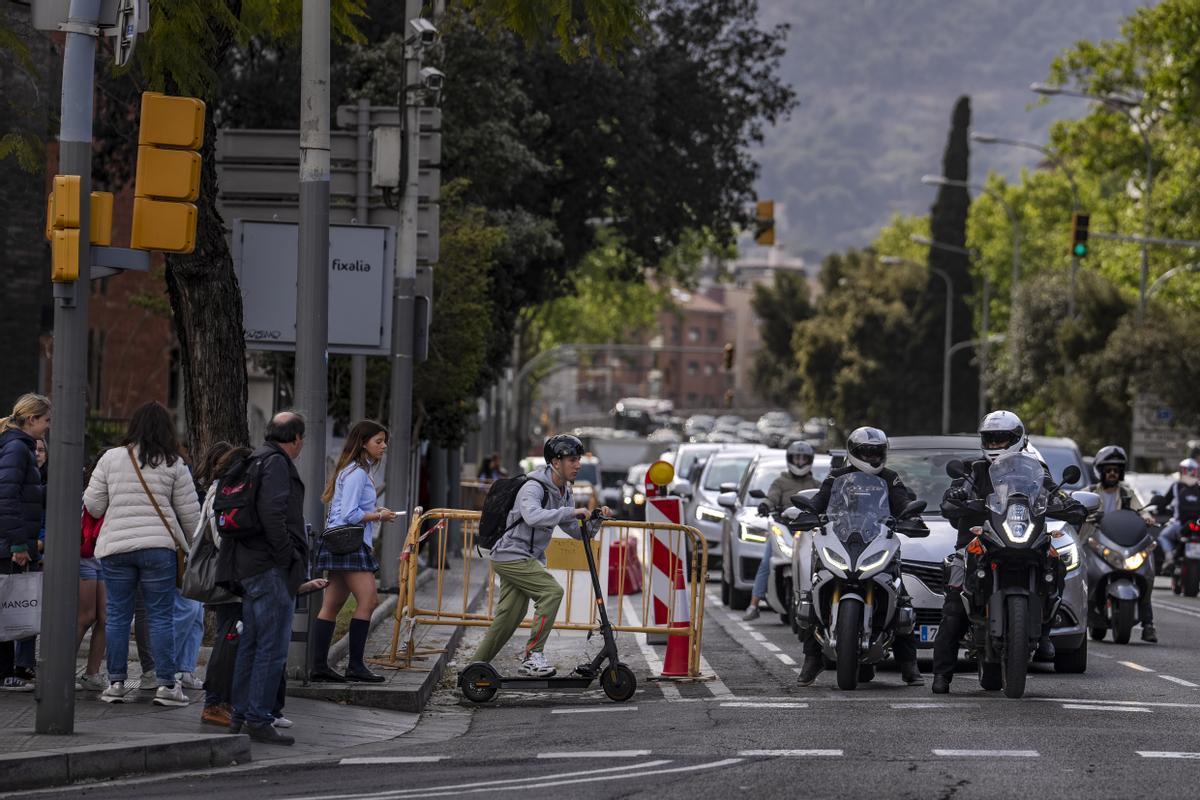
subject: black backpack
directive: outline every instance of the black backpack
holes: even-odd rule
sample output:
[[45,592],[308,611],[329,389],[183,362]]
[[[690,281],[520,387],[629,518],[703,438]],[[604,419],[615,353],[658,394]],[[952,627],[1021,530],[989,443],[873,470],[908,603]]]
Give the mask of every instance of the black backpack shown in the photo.
[[[476,542],[478,548],[482,551],[490,551],[508,531],[519,523],[519,519],[510,525],[506,525],[507,518],[515,503],[519,492],[526,482],[537,479],[525,474],[520,474],[515,476],[498,479],[492,483],[484,499]],[[546,507],[549,494],[543,483],[542,508]]]
[[230,539],[243,539],[260,534],[262,530],[256,505],[264,458],[247,457],[234,463],[218,481],[217,489],[212,508],[218,533]]

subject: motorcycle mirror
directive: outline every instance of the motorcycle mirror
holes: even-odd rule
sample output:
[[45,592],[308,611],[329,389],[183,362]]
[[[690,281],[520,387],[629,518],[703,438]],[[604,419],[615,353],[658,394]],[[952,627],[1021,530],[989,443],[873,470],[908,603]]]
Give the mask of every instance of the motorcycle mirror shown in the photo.
[[1064,468],[1060,485],[1073,484],[1078,482],[1082,474],[1081,471],[1077,465],[1071,464]]
[[946,463],[945,468],[947,475],[953,479],[963,478],[967,474],[964,462],[958,459],[954,459]]
[[748,495],[752,498],[761,500],[767,497],[766,493],[762,490],[757,488],[749,491]]
[[1098,494],[1091,492],[1080,490],[1072,493],[1072,498],[1080,503],[1087,509],[1089,513],[1097,511],[1101,505],[1101,499]]

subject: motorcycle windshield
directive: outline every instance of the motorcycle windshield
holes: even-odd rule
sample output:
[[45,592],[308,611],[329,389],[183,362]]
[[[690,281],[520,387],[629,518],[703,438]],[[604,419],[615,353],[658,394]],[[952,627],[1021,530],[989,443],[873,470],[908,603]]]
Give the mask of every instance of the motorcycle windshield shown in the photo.
[[994,492],[987,497],[987,508],[996,514],[1005,515],[1011,497],[1018,495],[1027,498],[1031,511],[1035,516],[1045,513],[1049,496],[1044,487],[1045,469],[1040,461],[1033,457],[1023,453],[1013,453],[1000,456],[990,467],[989,472]]
[[890,517],[890,510],[887,484],[882,478],[859,472],[852,472],[834,479],[830,501],[826,511],[833,533],[845,544],[853,534],[858,533],[863,543],[867,544],[880,535],[883,521]]

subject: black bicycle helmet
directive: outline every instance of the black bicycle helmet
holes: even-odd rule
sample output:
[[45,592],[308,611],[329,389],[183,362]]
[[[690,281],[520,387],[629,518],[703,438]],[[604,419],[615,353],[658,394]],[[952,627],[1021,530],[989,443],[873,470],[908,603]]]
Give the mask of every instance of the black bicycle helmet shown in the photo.
[[854,430],[847,439],[847,456],[851,464],[863,472],[874,475],[879,474],[886,462],[888,449],[888,440],[886,435],[881,429],[870,427],[861,427]]
[[558,434],[547,439],[544,445],[544,459],[547,464],[551,463],[555,458],[569,457],[573,456],[582,457],[585,451],[582,441],[578,437],[568,434]]
[[787,468],[790,474],[795,477],[803,477],[809,475],[814,461],[814,451],[811,445],[803,441],[795,441],[788,445],[786,452],[786,458]]

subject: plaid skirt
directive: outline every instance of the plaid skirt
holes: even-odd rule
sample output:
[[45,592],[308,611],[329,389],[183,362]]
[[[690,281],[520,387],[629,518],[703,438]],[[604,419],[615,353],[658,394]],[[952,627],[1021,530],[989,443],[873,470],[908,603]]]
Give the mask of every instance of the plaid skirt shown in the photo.
[[315,572],[332,571],[376,572],[379,570],[379,565],[370,547],[365,544],[358,550],[347,554],[332,554],[318,542],[319,550],[315,566]]

